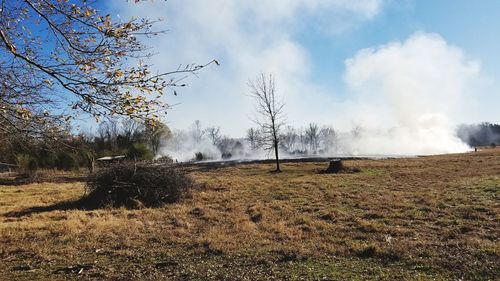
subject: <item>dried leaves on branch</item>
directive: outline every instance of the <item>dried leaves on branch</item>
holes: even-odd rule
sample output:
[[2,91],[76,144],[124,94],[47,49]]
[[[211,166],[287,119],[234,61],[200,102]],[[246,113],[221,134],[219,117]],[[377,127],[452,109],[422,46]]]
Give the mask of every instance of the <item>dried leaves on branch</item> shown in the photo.
[[58,129],[80,113],[90,114],[98,120],[103,117],[111,114],[146,119],[154,122],[168,106],[160,101],[161,94],[185,85],[182,81],[187,74],[192,74],[215,61],[202,65],[186,65],[169,72],[159,73],[152,73],[151,66],[144,63],[145,59],[154,54],[141,42],[143,38],[163,33],[152,29],[155,21],[135,18],[126,21],[114,22],[110,15],[100,14],[92,5],[92,1],[79,0],[73,1],[39,0],[30,0],[8,1],[0,1],[0,129],[2,134],[9,134],[17,132],[27,132],[42,137],[50,137],[57,134]]

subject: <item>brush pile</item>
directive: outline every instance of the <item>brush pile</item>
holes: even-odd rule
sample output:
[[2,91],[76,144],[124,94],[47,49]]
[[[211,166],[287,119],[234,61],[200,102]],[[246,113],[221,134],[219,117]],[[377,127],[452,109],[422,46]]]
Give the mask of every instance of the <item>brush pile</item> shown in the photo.
[[116,163],[104,168],[89,176],[86,187],[87,187],[86,194],[82,201],[85,206],[90,208],[109,207],[125,207],[130,208],[153,207],[160,206],[166,203],[170,203],[178,201],[189,189],[192,185],[192,179],[180,170],[170,166],[162,165],[141,165],[129,162],[123,162],[121,163]]

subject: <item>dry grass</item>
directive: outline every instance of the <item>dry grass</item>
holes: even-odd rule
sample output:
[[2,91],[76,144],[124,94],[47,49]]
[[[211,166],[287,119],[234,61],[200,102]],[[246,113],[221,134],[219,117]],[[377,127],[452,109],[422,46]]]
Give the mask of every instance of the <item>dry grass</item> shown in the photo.
[[192,192],[191,198],[161,208],[134,210],[121,209],[69,210],[61,202],[77,199],[84,192],[82,183],[63,184],[45,183],[16,186],[0,186],[0,280],[65,279],[182,279],[288,280],[349,279],[419,280],[438,279],[494,280],[500,273],[500,205],[498,199],[500,188],[500,148],[477,153],[379,161],[347,161],[345,166],[361,168],[361,173],[319,174],[327,163],[296,163],[283,165],[284,173],[271,175],[272,165],[245,165],[209,171],[191,170],[192,177],[204,187]]

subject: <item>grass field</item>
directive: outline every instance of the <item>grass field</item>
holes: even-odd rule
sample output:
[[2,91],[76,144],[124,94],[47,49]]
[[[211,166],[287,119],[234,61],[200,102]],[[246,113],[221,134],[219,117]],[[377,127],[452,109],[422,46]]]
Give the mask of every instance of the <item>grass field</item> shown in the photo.
[[293,163],[283,165],[284,173],[271,175],[272,165],[245,165],[206,171],[191,168],[190,172],[198,186],[186,200],[160,208],[133,210],[122,209],[70,210],[59,207],[58,203],[77,199],[85,192],[83,183],[43,183],[15,186],[0,186],[0,280],[65,280],[69,279],[168,280],[363,280],[371,279],[384,280],[494,280],[500,276],[500,149],[490,149],[476,153],[403,159],[346,161],[345,166],[361,168],[361,173],[319,174],[320,170],[326,168],[326,163]]

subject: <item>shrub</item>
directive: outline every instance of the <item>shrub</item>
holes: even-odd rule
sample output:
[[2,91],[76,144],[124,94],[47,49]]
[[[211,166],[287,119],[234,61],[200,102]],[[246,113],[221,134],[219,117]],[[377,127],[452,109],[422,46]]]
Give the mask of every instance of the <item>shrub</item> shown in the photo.
[[73,153],[66,151],[62,151],[58,153],[57,158],[56,165],[58,169],[63,170],[69,171],[70,170],[78,170],[79,168],[79,162],[77,158]]
[[127,155],[127,157],[131,159],[144,160],[151,160],[155,157],[154,156],[152,152],[148,147],[146,144],[140,143],[134,143],[129,149]]
[[90,172],[92,172],[95,158],[95,154],[92,150],[84,148],[81,148],[78,152],[79,161],[79,165],[88,168]]
[[164,156],[162,156],[156,159],[155,162],[162,163],[170,164],[174,162],[174,161],[170,156],[166,155]]
[[166,203],[170,203],[178,201],[188,190],[192,184],[192,180],[180,170],[170,166],[150,165],[136,165],[130,162],[123,162],[121,163],[115,163],[89,176],[87,183],[87,191],[82,203],[87,207],[102,207],[106,206],[115,207],[119,207],[123,206],[131,208],[142,206],[150,207],[159,206]]
[[225,160],[228,159],[232,158],[232,154],[229,152],[224,152],[221,154],[221,158]]
[[24,172],[30,174],[34,173],[38,168],[39,167],[38,162],[36,158],[28,154],[20,154],[16,155],[16,162],[19,168]]
[[37,159],[35,157],[28,154],[17,154],[16,157],[16,162],[21,173],[20,176],[25,183],[32,182],[36,180],[37,175],[37,171],[39,167]]
[[56,167],[57,157],[57,153],[47,148],[41,148],[39,152],[38,151],[37,162],[39,167],[48,168],[54,168]]
[[31,158],[30,155],[26,154],[19,154],[17,155],[16,156],[16,162],[19,168],[26,171],[27,169],[28,171],[29,162]]
[[204,160],[204,156],[202,152],[196,152],[195,155],[195,160],[198,161],[202,161]]
[[28,163],[28,169],[30,173],[32,173],[36,171],[37,169],[38,171],[38,163],[36,159],[34,158],[30,158],[29,162]]

